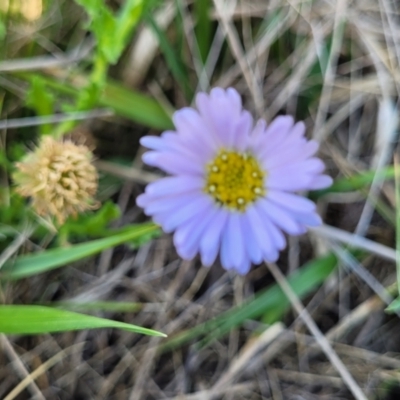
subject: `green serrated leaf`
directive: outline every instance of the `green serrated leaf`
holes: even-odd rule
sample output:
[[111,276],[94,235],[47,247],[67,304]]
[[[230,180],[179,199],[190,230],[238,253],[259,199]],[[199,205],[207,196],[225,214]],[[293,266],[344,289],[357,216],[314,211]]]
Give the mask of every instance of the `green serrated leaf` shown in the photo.
[[166,335],[160,332],[130,324],[64,310],[49,307],[29,305],[2,305],[0,308],[0,332],[7,334],[35,334],[59,332],[67,331],[100,328],[116,328],[140,334],[165,337]]
[[118,16],[114,16],[110,10],[103,1],[83,0],[76,0],[85,10],[88,13],[90,21],[88,25],[88,29],[93,32],[97,40],[98,50],[107,61],[108,63],[115,64],[121,55],[133,30],[139,21],[142,14],[144,0],[128,0],[123,3],[121,10]]

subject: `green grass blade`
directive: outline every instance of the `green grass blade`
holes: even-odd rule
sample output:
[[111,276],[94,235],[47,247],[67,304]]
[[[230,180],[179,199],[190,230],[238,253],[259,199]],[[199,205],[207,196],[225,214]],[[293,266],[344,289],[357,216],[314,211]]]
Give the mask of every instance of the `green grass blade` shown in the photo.
[[0,275],[0,279],[18,279],[38,274],[57,268],[96,254],[106,249],[134,240],[139,240],[143,237],[149,237],[149,233],[156,232],[159,228],[151,223],[146,223],[125,228],[123,232],[117,234],[109,237],[78,244],[67,247],[51,249],[38,253],[20,256],[14,262],[6,264],[1,271]]
[[[252,300],[221,314],[213,319],[188,330],[171,337],[162,347],[163,351],[171,350],[181,346],[191,340],[205,335],[201,345],[214,341],[240,325],[245,321],[249,319],[254,319],[266,316],[267,322],[272,323],[281,318],[284,313],[289,309],[290,305],[286,297],[276,283],[269,288],[259,294]],[[288,277],[288,281],[292,288],[299,297],[303,298],[314,290],[325,281],[325,280],[335,269],[337,265],[337,257],[332,253],[324,257],[318,258],[307,263]]]
[[384,310],[388,313],[395,313],[399,312],[400,306],[400,297],[399,297],[392,301],[392,303]]
[[167,336],[160,332],[130,324],[73,312],[49,307],[28,305],[2,305],[0,308],[0,332],[7,334],[36,334],[57,332],[98,328],[116,328],[121,329],[135,333],[154,336]]
[[113,301],[100,301],[84,303],[79,303],[71,301],[67,301],[63,302],[59,302],[53,303],[49,306],[70,310],[84,312],[99,311],[122,312],[133,312],[140,311],[143,307],[142,303],[127,302]]
[[205,63],[211,46],[212,22],[210,16],[211,7],[212,3],[211,0],[203,0],[199,1],[195,1],[193,5],[195,17],[197,21],[195,29],[195,33],[200,54],[201,59],[204,65]]
[[179,57],[174,50],[166,37],[164,32],[160,29],[153,17],[148,12],[145,19],[153,31],[158,40],[161,50],[164,55],[165,59],[174,78],[181,88],[187,100],[190,100],[193,96],[193,91],[190,86],[188,77],[186,69],[182,61]]
[[[332,186],[326,189],[314,191],[310,193],[310,198],[315,200],[319,198],[328,194],[335,193],[342,193],[354,191],[363,189],[372,184],[374,178],[377,173],[376,171],[367,171],[357,174],[353,175],[349,177],[339,179],[334,182]],[[394,168],[390,166],[378,172],[379,176],[382,180],[388,180],[394,178]]]
[[102,95],[100,99],[100,105],[108,107],[114,110],[116,114],[130,119],[140,124],[157,129],[164,130],[173,128],[171,117],[159,103],[153,99],[140,93],[125,88],[114,82],[108,81],[105,87]]

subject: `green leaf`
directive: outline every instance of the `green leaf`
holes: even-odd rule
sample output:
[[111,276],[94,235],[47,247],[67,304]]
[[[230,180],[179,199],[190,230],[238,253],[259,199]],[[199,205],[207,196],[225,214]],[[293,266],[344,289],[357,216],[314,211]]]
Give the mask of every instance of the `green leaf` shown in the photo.
[[394,300],[393,301],[385,310],[388,313],[395,313],[399,311],[400,309],[400,297],[399,297]]
[[119,51],[118,58],[119,58],[127,43],[131,35],[133,30],[136,26],[140,19],[142,15],[143,8],[145,1],[143,0],[127,0],[124,4],[118,17],[117,24],[117,29],[115,33],[115,42],[121,47],[117,50]]
[[6,36],[7,31],[5,23],[1,18],[0,21],[0,40],[3,40]]
[[[122,85],[114,81],[108,80],[97,104],[99,106],[104,106],[113,110],[117,115],[131,119],[133,121],[148,127],[161,130],[165,130],[173,128],[171,116],[156,100],[139,92],[124,88]],[[46,84],[59,93],[68,95],[76,98],[83,87],[88,84],[85,76],[79,76],[72,80],[60,79],[31,72],[27,73],[20,72],[15,74],[22,79],[29,81],[36,75],[41,76],[46,82]]]
[[[27,106],[31,108],[35,111],[37,115],[41,116],[45,116],[50,115],[54,113],[54,104],[55,100],[54,95],[51,94],[48,89],[44,79],[39,76],[32,76],[31,84],[26,96],[26,102]],[[52,128],[51,124],[40,125],[40,134],[47,134],[51,132]]]
[[173,128],[171,117],[155,100],[140,93],[125,88],[109,80],[100,99],[100,105],[112,108],[118,115],[123,116],[143,125],[161,130],[165,130]]
[[394,175],[394,168],[390,166],[384,169],[379,172],[375,171],[367,171],[356,174],[349,177],[337,179],[329,188],[321,190],[314,191],[309,194],[312,199],[317,199],[328,194],[333,193],[341,193],[364,189],[365,188],[372,184],[376,173],[380,179],[385,180],[393,179]]
[[195,29],[195,33],[200,54],[201,59],[204,65],[205,64],[211,45],[212,23],[213,23],[210,17],[210,13],[212,8],[212,4],[211,0],[203,0],[201,1],[195,1],[193,5],[194,7],[194,12],[197,21]]
[[7,263],[0,272],[0,279],[18,279],[38,274],[66,265],[98,253],[106,249],[128,242],[135,240],[140,240],[142,237],[158,231],[158,227],[151,223],[146,223],[129,227],[125,227],[124,231],[109,237],[61,248],[56,248],[43,251],[38,253],[20,256],[13,262]]
[[85,238],[89,237],[96,238],[108,236],[112,233],[107,227],[110,223],[110,222],[119,218],[121,213],[119,207],[113,201],[109,200],[104,202],[100,209],[78,215],[76,219],[70,218],[65,222],[59,230],[59,234],[68,240],[72,237],[77,238]]
[[173,76],[181,88],[187,99],[191,99],[193,96],[193,91],[190,85],[186,69],[183,62],[169,42],[164,32],[160,28],[149,12],[146,16],[146,20],[152,29],[159,42],[160,48],[164,55],[169,68]]
[[97,317],[49,307],[30,305],[2,305],[0,308],[0,332],[7,334],[37,334],[77,330],[99,328],[116,328],[126,330],[135,333],[154,336],[167,336],[160,332],[130,324]]
[[143,4],[143,0],[128,0],[124,2],[118,17],[114,16],[109,8],[105,5],[104,0],[100,1],[88,0],[76,0],[77,3],[84,7],[89,16],[90,20],[88,27],[96,37],[98,44],[98,49],[108,62],[112,64],[116,63],[122,53],[133,30],[139,21],[142,13]]
[[67,301],[61,302],[52,303],[51,306],[59,308],[71,310],[84,312],[97,311],[125,312],[134,312],[138,311],[142,309],[143,305],[142,303],[125,302],[115,301],[100,301],[85,303],[79,303],[72,301]]

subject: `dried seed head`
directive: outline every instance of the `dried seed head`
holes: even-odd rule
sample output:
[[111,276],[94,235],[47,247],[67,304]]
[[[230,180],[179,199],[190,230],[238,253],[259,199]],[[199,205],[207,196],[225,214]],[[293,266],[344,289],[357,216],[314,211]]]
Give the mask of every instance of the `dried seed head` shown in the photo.
[[98,207],[93,197],[97,191],[98,181],[97,171],[92,164],[92,154],[86,146],[74,144],[70,141],[58,141],[46,135],[41,141],[35,151],[27,154],[23,160],[16,164],[17,170],[13,176],[16,186],[16,190],[20,195],[32,198],[32,206],[39,215],[46,216],[54,216],[60,225],[70,216],[75,216],[80,212]]

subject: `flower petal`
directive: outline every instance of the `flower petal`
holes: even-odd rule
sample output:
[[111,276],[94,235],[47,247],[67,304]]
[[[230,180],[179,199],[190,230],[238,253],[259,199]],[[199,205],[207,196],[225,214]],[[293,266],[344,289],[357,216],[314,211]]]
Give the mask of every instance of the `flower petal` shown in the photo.
[[174,235],[174,243],[178,253],[183,259],[191,260],[199,250],[201,236],[208,233],[207,226],[212,223],[219,210],[215,206],[211,205],[200,213],[198,213],[190,220],[178,227]]
[[184,175],[178,175],[180,176],[167,177],[163,178],[158,181],[149,184],[146,188],[146,193],[151,196],[155,196],[158,198],[188,192],[196,189],[200,191],[204,185],[204,180],[196,176]]
[[191,201],[179,208],[177,208],[172,212],[161,215],[156,216],[159,222],[162,226],[164,231],[168,233],[176,229],[178,226],[192,218],[195,214],[203,212],[208,206],[209,208],[212,201],[208,196],[204,195],[199,195]]
[[292,235],[298,235],[304,232],[300,224],[296,222],[292,215],[289,211],[285,210],[266,199],[266,200],[263,199],[259,201],[264,212],[274,224],[284,231]]
[[305,198],[298,195],[287,193],[280,191],[270,190],[267,194],[267,198],[273,202],[290,210],[301,212],[311,212],[315,211],[316,205],[310,200]]
[[312,190],[323,189],[328,187],[332,185],[333,181],[332,178],[326,175],[319,175],[321,176],[317,176],[310,184],[310,189]]
[[229,212],[221,208],[219,210],[206,233],[203,235],[200,241],[200,247],[201,257],[203,265],[207,266],[211,266],[214,262],[217,256],[220,247],[221,235],[225,228],[229,213]]
[[240,215],[235,212],[229,215],[226,228],[222,235],[221,252],[221,262],[224,268],[228,270],[232,268],[237,269],[241,266],[245,259],[245,253],[244,240],[243,233],[241,229],[240,219]]
[[248,256],[253,263],[257,264],[261,263],[263,258],[261,249],[257,242],[254,231],[254,229],[248,216],[248,210],[242,217],[240,221],[241,223],[241,228],[243,235],[246,239],[245,244],[246,248],[246,252]]

